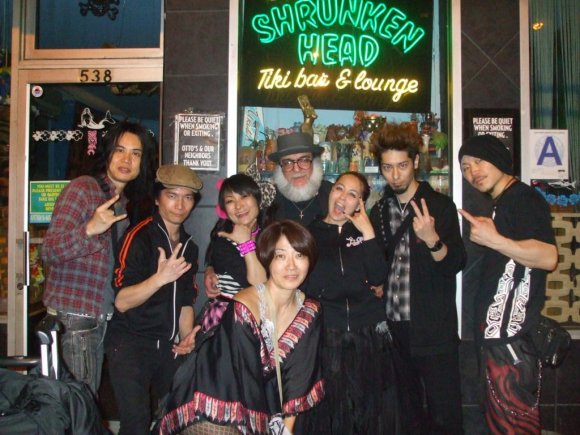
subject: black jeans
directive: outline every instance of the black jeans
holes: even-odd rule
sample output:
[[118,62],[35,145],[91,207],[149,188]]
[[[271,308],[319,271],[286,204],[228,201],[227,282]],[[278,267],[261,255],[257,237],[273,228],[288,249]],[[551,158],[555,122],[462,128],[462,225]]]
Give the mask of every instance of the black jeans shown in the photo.
[[406,321],[388,322],[395,339],[401,347],[402,356],[409,361],[413,370],[423,386],[428,413],[431,421],[431,428],[429,433],[435,434],[458,435],[463,434],[462,421],[462,408],[458,351],[432,355],[412,355],[410,348],[410,322]]
[[131,435],[149,434],[152,420],[151,407],[152,391],[157,398],[163,398],[170,388],[173,376],[182,358],[176,358],[172,351],[172,343],[166,340],[158,340],[137,336],[132,334],[109,331],[105,343],[105,350],[109,367],[109,374],[120,416],[120,434]]

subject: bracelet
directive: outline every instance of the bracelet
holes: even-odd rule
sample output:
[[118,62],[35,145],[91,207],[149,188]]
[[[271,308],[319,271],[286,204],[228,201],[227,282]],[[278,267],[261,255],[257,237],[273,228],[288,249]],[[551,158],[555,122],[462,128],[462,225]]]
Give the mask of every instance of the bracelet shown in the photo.
[[256,246],[254,240],[248,240],[248,241],[238,244],[236,247],[239,252],[241,257],[243,257],[248,254],[248,253],[253,252],[256,250]]

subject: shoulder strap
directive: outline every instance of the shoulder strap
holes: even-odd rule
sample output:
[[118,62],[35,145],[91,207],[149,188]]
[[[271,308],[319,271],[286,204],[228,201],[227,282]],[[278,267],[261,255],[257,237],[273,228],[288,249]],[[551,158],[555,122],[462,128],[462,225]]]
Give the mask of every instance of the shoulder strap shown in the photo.
[[274,326],[274,335],[273,340],[275,363],[277,379],[278,386],[279,392],[279,397],[282,413],[283,407],[283,398],[282,385],[280,364],[279,357],[278,332],[278,326],[277,322],[275,309],[270,296],[266,288],[264,291],[269,307],[270,315],[271,320]]
[[411,211],[410,211],[394,234],[387,236],[386,228],[387,222],[384,212],[386,200],[379,203],[379,215],[382,233],[386,248],[388,261],[392,256],[396,247],[400,240],[403,235],[409,227],[413,216]]

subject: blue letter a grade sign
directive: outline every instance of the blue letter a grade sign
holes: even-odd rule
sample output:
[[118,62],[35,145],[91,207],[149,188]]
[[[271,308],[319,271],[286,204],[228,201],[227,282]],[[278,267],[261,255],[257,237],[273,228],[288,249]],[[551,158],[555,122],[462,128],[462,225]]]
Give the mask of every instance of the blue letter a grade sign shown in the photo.
[[547,135],[545,141],[541,149],[537,163],[538,166],[544,166],[544,159],[555,159],[551,164],[547,164],[547,166],[562,166],[562,159],[560,155],[560,152],[557,147],[553,136]]

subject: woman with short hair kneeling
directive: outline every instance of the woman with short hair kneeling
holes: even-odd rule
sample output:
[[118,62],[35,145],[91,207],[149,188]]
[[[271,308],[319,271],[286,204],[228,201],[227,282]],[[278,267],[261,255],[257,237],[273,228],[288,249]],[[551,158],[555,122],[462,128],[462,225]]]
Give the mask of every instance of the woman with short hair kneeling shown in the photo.
[[319,359],[319,345],[321,324],[319,303],[306,297],[298,288],[314,264],[316,256],[315,242],[307,229],[294,222],[285,220],[271,224],[259,235],[257,246],[258,256],[268,275],[267,282],[241,290],[228,307],[219,326],[198,338],[196,349],[176,374],[172,391],[166,407],[168,411],[161,423],[161,434],[218,434],[243,433],[247,434],[292,433],[297,414],[309,410],[320,402],[324,395]]

